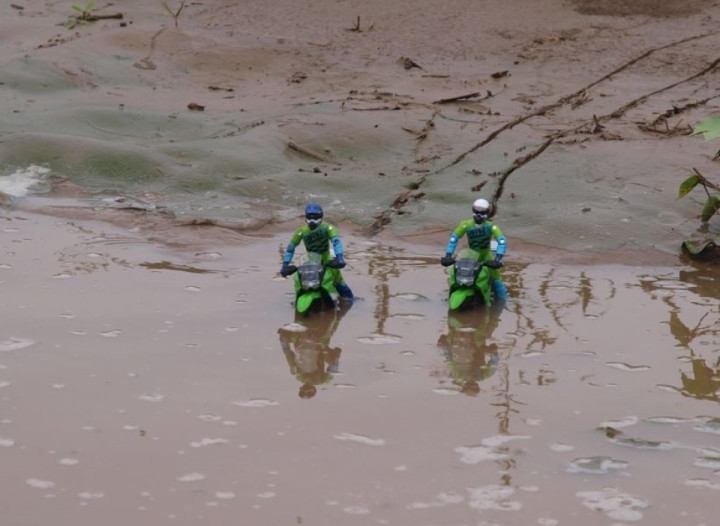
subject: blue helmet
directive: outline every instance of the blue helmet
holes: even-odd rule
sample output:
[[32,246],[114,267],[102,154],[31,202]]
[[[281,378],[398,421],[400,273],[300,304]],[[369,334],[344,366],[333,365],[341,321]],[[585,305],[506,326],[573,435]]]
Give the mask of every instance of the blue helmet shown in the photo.
[[312,230],[321,224],[323,216],[323,212],[322,208],[319,204],[311,203],[306,206],[305,211],[305,216],[306,222]]
[[311,203],[307,205],[305,209],[305,213],[306,217],[309,215],[318,215],[321,219],[323,216],[323,210],[321,206],[319,204],[315,203]]

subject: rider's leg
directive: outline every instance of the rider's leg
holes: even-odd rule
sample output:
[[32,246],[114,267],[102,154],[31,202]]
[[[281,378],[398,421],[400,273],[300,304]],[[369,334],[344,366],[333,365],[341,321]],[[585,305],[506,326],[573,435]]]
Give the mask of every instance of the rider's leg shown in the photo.
[[355,299],[352,291],[343,278],[341,272],[337,269],[337,280],[335,286],[341,298],[347,299],[352,302]]
[[490,272],[491,283],[497,299],[500,301],[507,301],[508,297],[507,289],[501,277],[499,269],[491,269]]

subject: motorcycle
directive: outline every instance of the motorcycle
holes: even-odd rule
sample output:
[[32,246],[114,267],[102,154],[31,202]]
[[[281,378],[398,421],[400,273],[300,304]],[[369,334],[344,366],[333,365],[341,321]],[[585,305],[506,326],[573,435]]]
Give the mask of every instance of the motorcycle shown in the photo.
[[336,288],[338,261],[333,259],[323,263],[321,254],[312,252],[307,254],[306,258],[300,266],[288,265],[288,275],[293,275],[296,296],[295,305],[297,313],[306,313],[312,310],[323,310],[327,309],[336,310],[338,306],[338,292]]
[[448,304],[451,311],[468,309],[482,305],[489,307],[495,299],[492,288],[489,269],[500,268],[503,264],[495,260],[483,261],[479,259],[479,253],[469,248],[465,248],[460,251],[452,263],[448,280],[449,286]]

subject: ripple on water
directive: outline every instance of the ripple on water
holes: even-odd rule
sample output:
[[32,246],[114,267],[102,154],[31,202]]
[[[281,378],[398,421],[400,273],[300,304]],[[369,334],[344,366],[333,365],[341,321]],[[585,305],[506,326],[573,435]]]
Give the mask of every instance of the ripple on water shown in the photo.
[[625,371],[634,372],[645,371],[651,369],[651,367],[647,365],[632,365],[622,362],[606,362],[606,365],[613,368]]
[[161,394],[145,394],[138,397],[140,400],[155,403],[161,402],[165,397],[167,395]]
[[710,456],[712,457],[700,457],[695,459],[694,464],[695,466],[703,468],[707,468],[711,469],[716,470],[720,469],[720,457]]
[[423,301],[427,300],[427,297],[420,294],[414,293],[399,293],[394,295],[395,298],[401,299],[409,301]]
[[460,454],[460,461],[466,464],[474,465],[489,460],[502,460],[510,458],[507,448],[501,446],[512,440],[521,439],[527,439],[531,438],[530,436],[512,435],[498,435],[483,439],[479,445],[471,446],[462,446],[455,448],[455,451]]
[[519,510],[523,505],[517,501],[507,500],[515,493],[515,489],[509,486],[490,485],[473,488],[469,488],[470,495],[469,502],[469,506],[474,509],[481,510],[491,510],[514,511]]
[[720,434],[720,418],[711,418],[706,421],[696,425],[693,428],[694,430],[707,433]]
[[694,479],[689,479],[685,481],[685,485],[689,486],[698,487],[715,490],[720,490],[720,483],[714,482],[707,479],[701,478],[692,478]]
[[0,352],[6,352],[18,350],[26,348],[31,346],[35,344],[33,340],[22,338],[11,337],[8,339],[0,342]]
[[190,446],[194,448],[198,448],[228,443],[228,440],[221,438],[212,438],[206,437],[198,441],[192,442],[191,441]]
[[570,473],[599,474],[606,474],[614,472],[618,472],[626,470],[629,466],[628,462],[605,456],[594,456],[574,459],[569,464],[567,470]]
[[609,420],[602,423],[601,426],[606,427],[622,428],[631,426],[636,424],[639,420],[638,416],[628,416],[615,420]]
[[254,407],[252,408],[266,407],[280,405],[277,401],[266,399],[253,399],[241,402],[239,401],[233,402],[233,404],[242,407]]
[[34,488],[41,489],[49,489],[55,487],[55,483],[51,481],[43,480],[34,478],[26,479],[26,483],[30,486]]
[[677,424],[684,423],[690,421],[694,421],[694,419],[675,417],[660,416],[656,417],[650,417],[645,419],[645,421],[650,423],[667,424]]
[[373,345],[377,345],[394,344],[398,343],[403,340],[400,336],[381,334],[373,334],[373,335],[362,337],[357,338],[357,342]]
[[618,491],[616,488],[608,487],[598,491],[578,492],[576,495],[583,500],[582,504],[587,507],[595,511],[600,511],[606,514],[610,519],[622,521],[636,521],[642,519],[643,515],[642,510],[648,507],[648,503],[641,499],[632,495]]
[[412,321],[418,320],[422,320],[426,319],[426,316],[420,314],[408,313],[397,313],[399,314],[394,314],[390,316],[397,319],[414,320]]
[[192,482],[204,480],[206,476],[200,473],[194,472],[195,473],[190,473],[182,476],[177,479],[178,481],[183,482]]
[[282,329],[283,331],[292,332],[303,332],[307,331],[307,327],[301,324],[297,323],[290,323],[283,326],[282,325]]
[[415,502],[407,506],[408,509],[423,509],[444,507],[450,505],[462,503],[465,500],[463,496],[454,493],[444,492],[435,496],[435,498],[428,502]]
[[650,440],[634,437],[625,437],[618,434],[611,436],[606,434],[612,443],[622,446],[631,447],[639,449],[646,449],[663,451],[667,451],[677,449],[678,445],[672,442]]
[[333,436],[335,439],[347,441],[351,441],[367,445],[377,446],[381,446],[385,445],[385,440],[346,432],[344,432]]

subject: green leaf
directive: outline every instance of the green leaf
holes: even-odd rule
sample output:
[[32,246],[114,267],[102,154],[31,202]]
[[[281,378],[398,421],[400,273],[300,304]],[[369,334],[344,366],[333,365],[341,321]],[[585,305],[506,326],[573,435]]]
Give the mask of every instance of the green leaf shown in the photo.
[[720,137],[720,116],[714,116],[716,117],[711,117],[697,124],[694,129],[691,135],[703,134],[706,142],[707,141]]
[[71,9],[72,9],[78,12],[82,13],[83,11],[83,10],[80,6],[76,5],[71,5]]
[[686,195],[700,182],[700,178],[696,175],[692,175],[684,181],[681,184],[679,188],[678,199],[682,198]]
[[701,220],[704,224],[708,222],[712,216],[720,210],[720,198],[715,195],[710,195],[707,200],[703,208],[701,216]]

